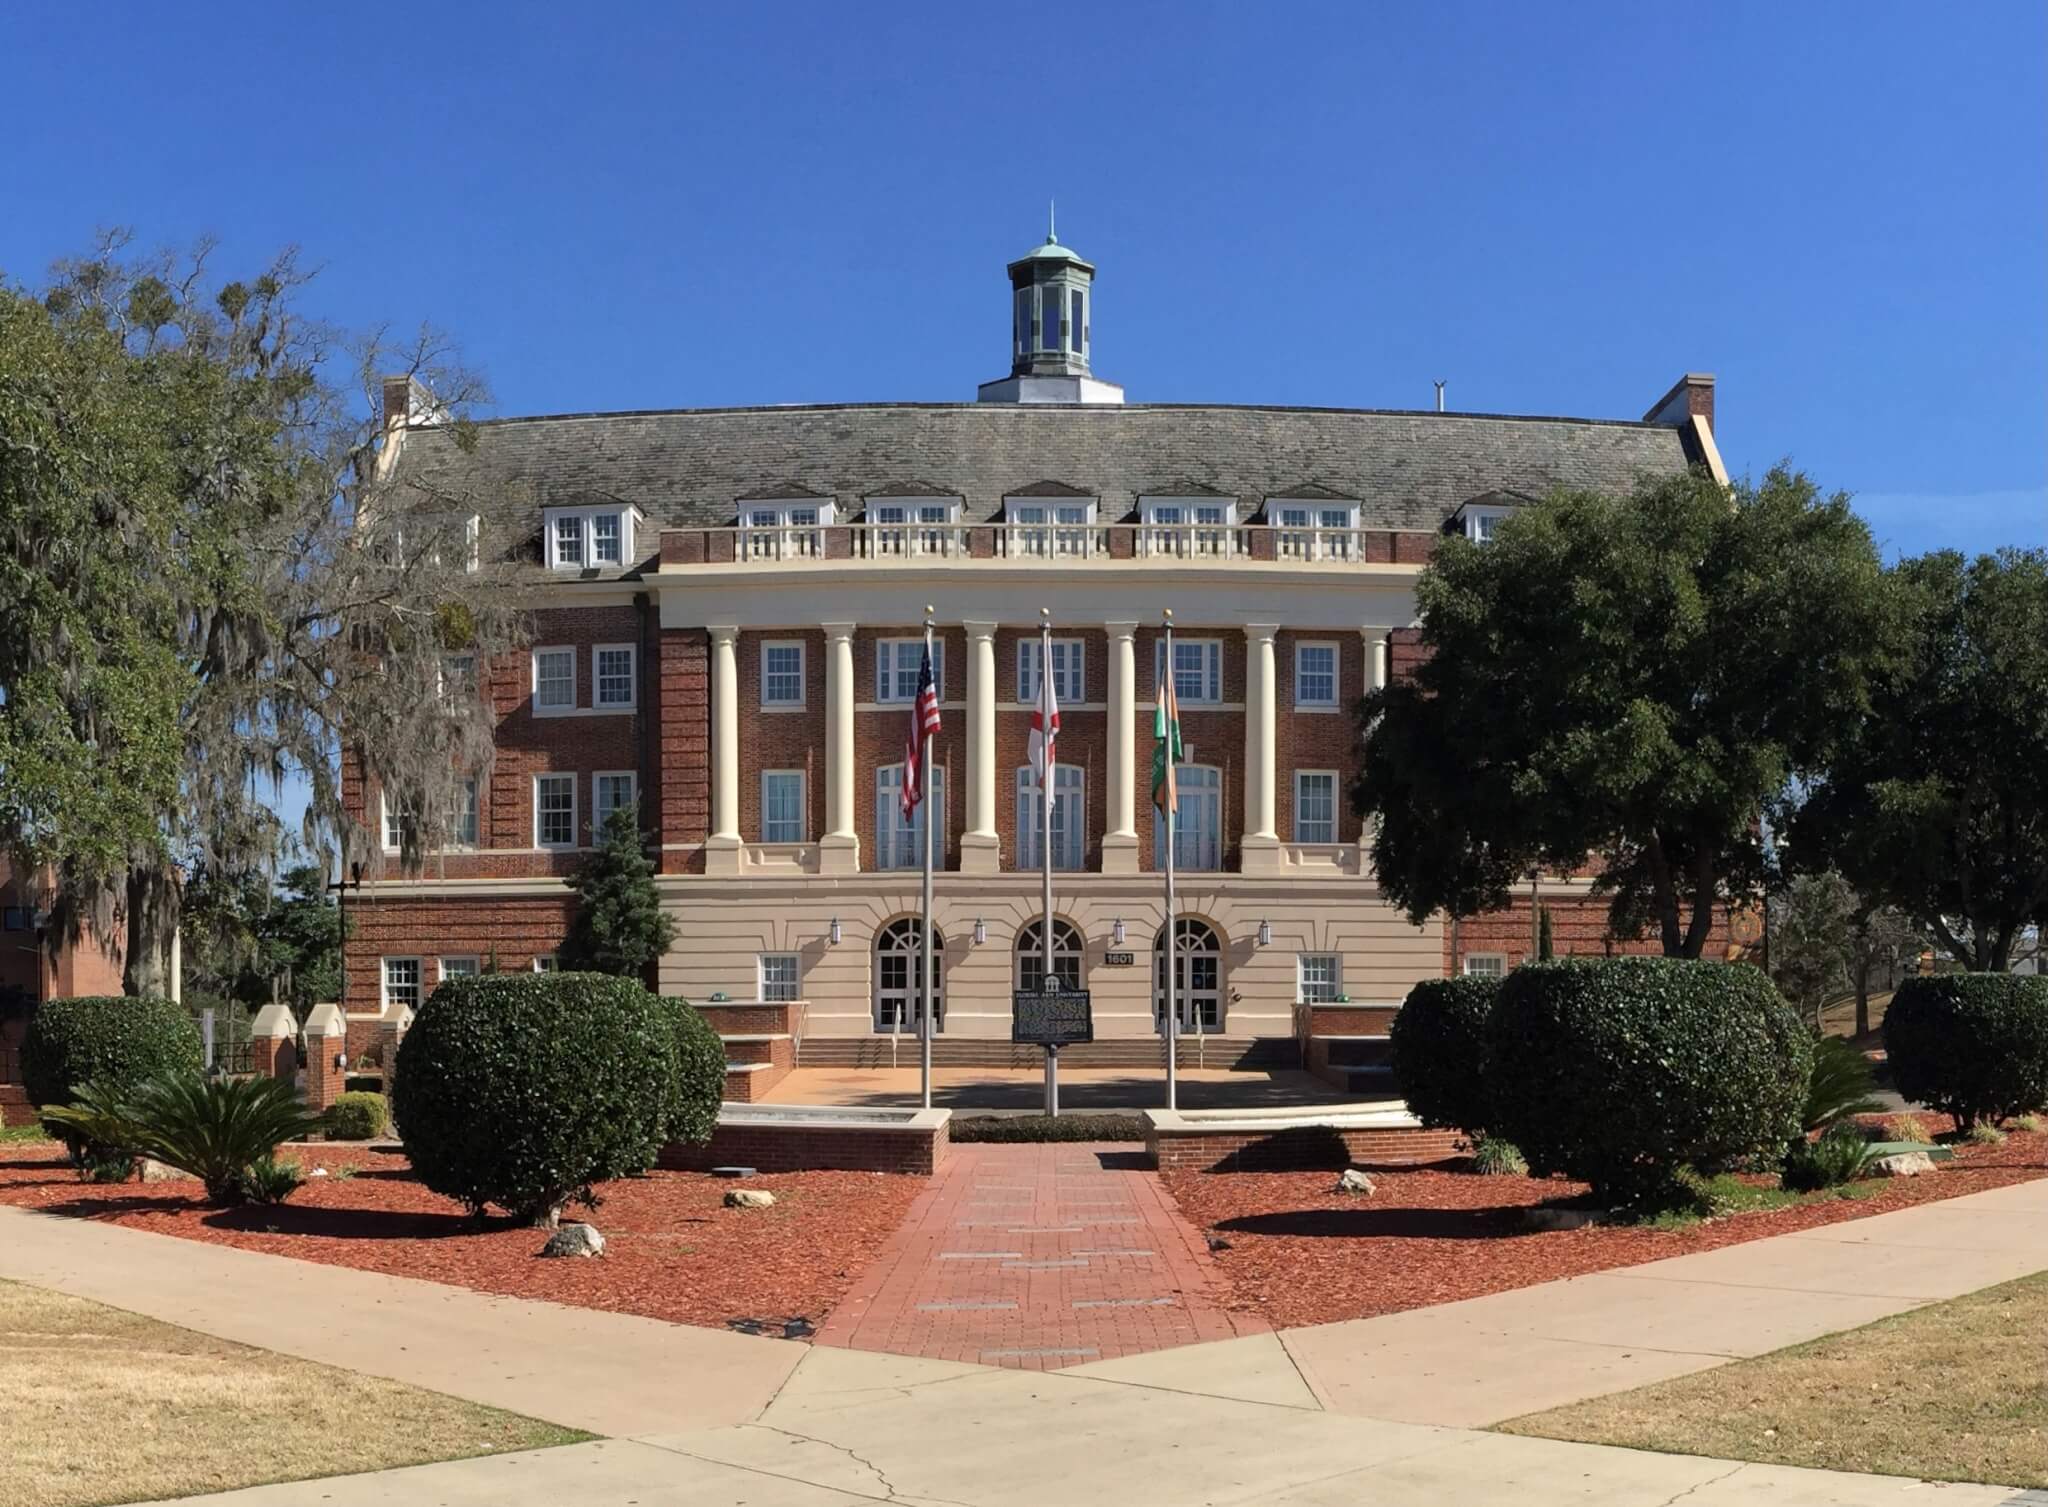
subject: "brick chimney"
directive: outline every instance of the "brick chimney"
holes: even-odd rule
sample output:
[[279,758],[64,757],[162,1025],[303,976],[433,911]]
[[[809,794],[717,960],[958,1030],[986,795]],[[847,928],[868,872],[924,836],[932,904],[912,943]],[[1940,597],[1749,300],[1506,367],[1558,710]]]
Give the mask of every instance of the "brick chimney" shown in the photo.
[[428,390],[409,373],[382,377],[383,428],[388,432],[395,427],[403,428],[418,420],[430,406]]
[[1708,430],[1712,431],[1714,424],[1715,377],[1708,373],[1686,373],[1644,415],[1643,422],[1681,428],[1690,417],[1698,417]]

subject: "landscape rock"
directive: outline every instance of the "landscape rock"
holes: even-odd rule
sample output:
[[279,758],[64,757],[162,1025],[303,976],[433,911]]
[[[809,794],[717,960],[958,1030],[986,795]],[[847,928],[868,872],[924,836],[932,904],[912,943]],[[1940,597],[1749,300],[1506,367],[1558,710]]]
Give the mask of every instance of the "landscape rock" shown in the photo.
[[145,1157],[138,1160],[139,1180],[145,1183],[154,1183],[191,1180],[191,1175],[154,1159]]
[[1341,1174],[1335,1190],[1342,1193],[1360,1194],[1370,1196],[1375,1192],[1375,1183],[1368,1174],[1358,1168],[1348,1168]]
[[600,1257],[605,1249],[605,1239],[595,1227],[586,1223],[569,1223],[561,1226],[550,1236],[541,1253],[544,1257]]
[[1934,1171],[1935,1163],[1925,1152],[1907,1152],[1875,1158],[1865,1168],[1866,1175],[1884,1177],[1911,1177]]
[[725,1206],[737,1208],[764,1208],[773,1206],[777,1200],[773,1194],[764,1190],[739,1188],[726,1191],[723,1201]]
[[330,1175],[328,1169],[321,1167],[315,1167],[306,1175],[311,1179],[325,1178]]

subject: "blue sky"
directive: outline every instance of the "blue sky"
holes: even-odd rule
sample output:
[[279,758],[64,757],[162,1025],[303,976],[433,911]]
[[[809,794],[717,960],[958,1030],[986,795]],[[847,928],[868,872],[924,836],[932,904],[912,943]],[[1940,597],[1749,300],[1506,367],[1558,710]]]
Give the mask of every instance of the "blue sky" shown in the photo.
[[1137,399],[1426,407],[1441,376],[1455,408],[1636,418],[1684,369],[1718,374],[1721,448],[1737,473],[1789,456],[1828,486],[1852,490],[1891,551],[2048,542],[2048,8],[2029,0],[1963,5],[1119,5],[1043,14],[953,5],[242,7],[8,6],[0,46],[18,60],[0,106],[9,164],[0,212],[0,272],[28,281],[107,222],[134,225],[150,243],[217,235],[231,269],[295,241],[323,268],[313,302],[346,324],[430,319],[458,335],[509,413],[825,400],[964,399],[1008,364],[1003,263],[1036,242],[1056,195],[1062,236],[1101,267],[1095,365]]

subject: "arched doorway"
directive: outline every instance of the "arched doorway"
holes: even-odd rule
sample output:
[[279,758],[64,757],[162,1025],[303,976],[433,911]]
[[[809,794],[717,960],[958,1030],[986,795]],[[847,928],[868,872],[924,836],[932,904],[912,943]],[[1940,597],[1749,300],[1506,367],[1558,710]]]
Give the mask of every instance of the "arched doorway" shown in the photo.
[[[920,1029],[918,992],[915,987],[921,944],[921,923],[917,917],[906,917],[886,925],[876,936],[874,1014],[875,1031],[883,1033],[898,1032],[917,1033]],[[944,934],[934,927],[932,943],[932,997],[934,1008],[934,1032],[944,1030],[943,963]]]
[[[1033,921],[1019,930],[1014,947],[1014,988],[1023,992],[1038,992],[1044,976],[1044,957],[1041,922]],[[1053,920],[1054,972],[1063,985],[1071,990],[1082,986],[1082,962],[1083,942],[1079,930],[1065,920],[1056,916]]]
[[[1175,973],[1175,1003],[1182,1033],[1220,1034],[1223,1024],[1223,1003],[1221,987],[1221,943],[1216,931],[1200,919],[1185,917],[1175,921],[1171,955]],[[1164,1034],[1168,958],[1167,933],[1163,927],[1155,939],[1154,1028]]]

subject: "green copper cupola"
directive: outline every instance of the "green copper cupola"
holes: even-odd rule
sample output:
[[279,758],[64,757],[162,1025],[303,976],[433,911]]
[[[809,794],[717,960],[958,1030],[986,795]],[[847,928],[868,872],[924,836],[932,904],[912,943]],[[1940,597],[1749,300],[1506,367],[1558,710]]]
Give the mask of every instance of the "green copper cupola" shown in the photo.
[[1121,403],[1122,389],[1092,378],[1090,365],[1095,267],[1059,241],[1050,214],[1046,241],[1007,266],[1011,292],[1012,363],[1009,379],[981,385],[980,401],[1034,403]]

